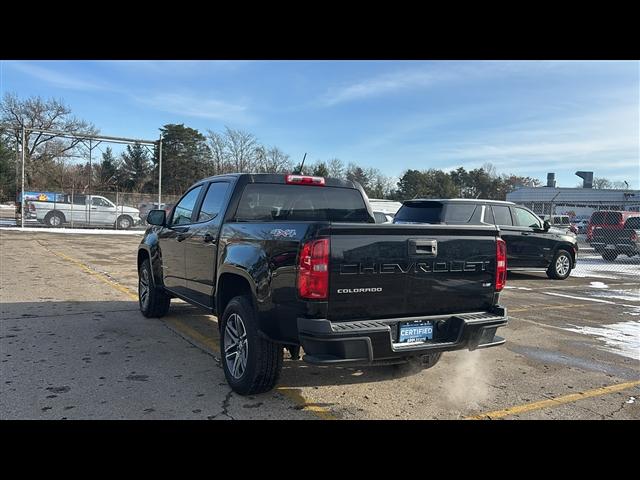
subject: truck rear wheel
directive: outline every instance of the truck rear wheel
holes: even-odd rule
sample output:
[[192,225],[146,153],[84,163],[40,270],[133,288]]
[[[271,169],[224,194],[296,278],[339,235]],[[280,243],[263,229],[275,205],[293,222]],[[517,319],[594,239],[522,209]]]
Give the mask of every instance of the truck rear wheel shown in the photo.
[[165,316],[170,307],[170,302],[171,298],[159,287],[155,285],[153,278],[149,259],[145,259],[142,263],[139,270],[139,306],[142,313],[145,317],[152,318],[159,318]]
[[248,395],[266,392],[274,388],[279,378],[282,367],[283,357],[283,346],[268,340],[260,335],[257,326],[255,310],[250,299],[246,296],[236,296],[228,303],[221,320],[222,357],[221,361],[226,379],[233,390],[240,395]]
[[602,257],[605,261],[609,261],[611,262],[615,261],[618,255],[618,252],[614,251],[603,251],[602,253]]
[[45,224],[50,227],[61,227],[65,221],[65,216],[61,213],[56,211],[47,213],[44,219]]

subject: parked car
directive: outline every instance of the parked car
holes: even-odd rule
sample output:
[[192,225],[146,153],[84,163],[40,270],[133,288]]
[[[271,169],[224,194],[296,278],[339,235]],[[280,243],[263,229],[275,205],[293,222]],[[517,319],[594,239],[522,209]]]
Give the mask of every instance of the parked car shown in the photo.
[[543,221],[529,209],[510,202],[486,200],[458,199],[435,200],[431,199],[418,199],[405,202],[394,218],[395,224],[418,224],[423,223],[457,225],[497,225],[500,229],[500,236],[506,242],[509,270],[545,269],[548,276],[554,279],[566,279],[577,263],[578,243],[575,235],[569,234],[563,229],[552,228],[548,221]]
[[218,316],[221,342],[222,366],[228,383],[235,392],[245,395],[268,391],[276,385],[282,366],[284,346],[296,360],[302,345],[306,362],[327,365],[410,363],[427,369],[437,363],[443,351],[483,348],[504,344],[504,339],[495,335],[498,328],[507,324],[506,309],[497,304],[506,279],[506,248],[495,225],[462,225],[453,230],[443,225],[375,225],[372,210],[360,185],[350,181],[300,175],[252,174],[229,174],[202,179],[187,190],[170,214],[158,209],[148,213],[149,226],[138,249],[139,307],[146,317],[165,316],[175,296]]
[[582,234],[586,233],[589,222],[589,219],[582,219],[580,220],[579,220],[574,224],[577,230],[577,234]]
[[51,227],[59,227],[72,222],[76,225],[93,225],[114,226],[118,229],[128,229],[143,222],[137,208],[122,206],[117,206],[107,198],[97,195],[73,195],[65,195],[61,201],[30,201],[29,211],[35,210],[35,218],[40,222]]
[[385,212],[379,211],[373,211],[374,219],[375,217],[375,222],[380,224],[383,223],[392,223],[394,216],[390,214]]
[[602,211],[597,211],[592,214],[587,229],[587,242],[591,243],[593,236],[594,230],[600,228],[614,229],[622,230],[627,219],[634,217],[640,217],[640,212],[622,211],[608,211],[600,210]]
[[623,229],[605,227],[601,228],[597,228],[593,231],[593,235],[591,245],[597,253],[601,254],[604,260],[609,261],[613,261],[621,254],[625,254],[630,257],[640,254],[640,217],[630,217],[625,222]]
[[571,222],[571,218],[567,215],[540,215],[539,217],[544,221],[548,221],[552,227],[559,229],[564,230],[568,233],[578,234],[577,228]]
[[138,206],[140,213],[140,218],[145,222],[148,212],[154,209],[161,209],[169,212],[174,205],[171,203],[162,203],[158,204],[158,202],[141,202]]

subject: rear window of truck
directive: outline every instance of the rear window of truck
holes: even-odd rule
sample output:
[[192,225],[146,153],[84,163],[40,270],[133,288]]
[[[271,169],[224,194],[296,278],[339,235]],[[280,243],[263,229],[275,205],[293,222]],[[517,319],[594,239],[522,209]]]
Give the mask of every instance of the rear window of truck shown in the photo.
[[399,210],[394,218],[394,223],[440,223],[442,220],[442,216],[443,204],[439,202],[405,202]]
[[334,187],[278,184],[265,184],[253,183],[245,187],[236,212],[235,221],[319,221],[372,223],[373,219],[368,212],[364,199],[359,190]]
[[592,214],[591,221],[592,224],[601,225],[615,225],[620,224],[622,219],[622,215],[618,212],[596,212]]

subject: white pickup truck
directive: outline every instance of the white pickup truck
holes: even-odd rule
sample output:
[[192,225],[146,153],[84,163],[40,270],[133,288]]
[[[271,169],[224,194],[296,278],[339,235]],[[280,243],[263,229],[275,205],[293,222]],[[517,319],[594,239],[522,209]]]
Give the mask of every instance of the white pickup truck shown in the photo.
[[28,201],[29,209],[38,221],[50,227],[59,227],[65,224],[82,225],[88,225],[113,226],[118,229],[128,229],[135,225],[141,224],[140,211],[136,208],[124,206],[117,206],[107,198],[97,195],[76,195],[71,202],[71,195],[65,195],[65,201],[60,202],[42,201]]

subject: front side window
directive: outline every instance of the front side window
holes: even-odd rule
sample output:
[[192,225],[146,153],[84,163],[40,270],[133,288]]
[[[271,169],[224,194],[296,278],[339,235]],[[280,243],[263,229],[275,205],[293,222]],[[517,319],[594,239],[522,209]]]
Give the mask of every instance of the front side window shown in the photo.
[[190,224],[191,222],[192,213],[201,190],[202,186],[200,185],[187,193],[176,206],[173,216],[172,225],[181,225]]
[[515,208],[514,211],[515,211],[516,221],[517,225],[522,227],[539,228],[541,227],[539,219],[532,213],[528,211],[521,208]]

